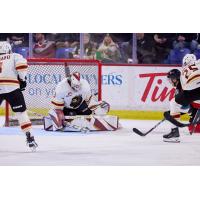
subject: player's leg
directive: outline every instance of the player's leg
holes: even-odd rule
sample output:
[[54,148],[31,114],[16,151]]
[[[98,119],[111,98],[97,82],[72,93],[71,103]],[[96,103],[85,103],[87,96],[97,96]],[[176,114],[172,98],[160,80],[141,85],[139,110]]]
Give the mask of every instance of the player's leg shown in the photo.
[[6,99],[9,103],[13,112],[15,113],[22,131],[23,132],[25,133],[27,140],[27,144],[28,144],[30,148],[36,148],[37,146],[36,142],[35,142],[34,138],[31,134],[31,131],[32,127],[31,122],[29,118],[26,110],[26,106],[23,94],[22,93],[19,89],[16,90],[11,92],[7,94]]
[[[170,102],[170,114],[174,119],[179,120],[180,120],[180,117],[181,113],[187,113],[189,109],[189,106],[186,106],[184,107],[179,104],[176,103],[175,99],[172,99]],[[171,124],[171,132],[167,134],[163,135],[163,141],[168,142],[180,142],[180,136],[178,127],[173,124]]]
[[191,107],[188,113],[190,116],[190,120],[188,121],[192,124],[189,126],[188,127],[190,134],[195,133],[200,133],[200,124],[196,122],[200,121],[199,120],[199,115],[200,105],[200,101],[198,100],[199,101],[194,101],[191,105]]

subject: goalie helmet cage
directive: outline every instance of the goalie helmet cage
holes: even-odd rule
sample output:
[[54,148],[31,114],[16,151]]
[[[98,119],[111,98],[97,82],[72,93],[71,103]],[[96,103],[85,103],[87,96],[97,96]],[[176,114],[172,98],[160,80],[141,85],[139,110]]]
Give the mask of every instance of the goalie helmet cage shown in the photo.
[[[64,78],[68,76],[73,72],[80,72],[81,76],[88,81],[91,87],[92,93],[96,95],[98,100],[101,100],[101,77],[102,71],[101,66],[102,68],[101,62],[97,60],[67,59],[61,59],[39,58],[32,58],[28,59],[28,63],[27,84],[26,90],[23,93],[25,98],[27,109],[29,113],[30,118],[34,120],[34,118],[40,117],[40,119],[42,115],[47,115],[48,111],[50,108],[50,102],[54,94],[55,88],[58,83]],[[9,105],[10,104],[6,103],[5,114],[5,125],[9,126],[10,119],[15,119],[14,114],[11,110]]]

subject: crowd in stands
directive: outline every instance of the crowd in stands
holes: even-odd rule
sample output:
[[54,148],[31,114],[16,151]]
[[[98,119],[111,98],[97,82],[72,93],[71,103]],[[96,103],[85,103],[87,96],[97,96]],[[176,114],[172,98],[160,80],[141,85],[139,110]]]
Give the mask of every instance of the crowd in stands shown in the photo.
[[[196,33],[136,33],[136,43],[133,42],[133,33],[83,33],[83,55],[81,55],[80,40],[80,33],[32,33],[32,57],[39,58],[62,58],[77,59],[81,58],[88,59],[98,59],[105,63],[129,63],[133,62],[133,49],[136,49],[137,63],[142,64],[180,64],[185,54],[190,53],[194,53],[199,60],[200,56],[200,34]],[[29,53],[30,51],[29,46],[30,42],[29,33],[4,33],[0,35],[0,41],[8,41],[11,45],[14,52],[22,54],[25,58],[30,57]],[[137,43],[136,47],[132,46]]]
[[136,34],[137,42],[137,53],[138,63],[153,64],[181,64],[182,60],[183,57],[188,53],[193,53],[196,55],[199,60],[200,56],[200,34],[196,33],[156,33],[152,34],[146,33],[138,33]]

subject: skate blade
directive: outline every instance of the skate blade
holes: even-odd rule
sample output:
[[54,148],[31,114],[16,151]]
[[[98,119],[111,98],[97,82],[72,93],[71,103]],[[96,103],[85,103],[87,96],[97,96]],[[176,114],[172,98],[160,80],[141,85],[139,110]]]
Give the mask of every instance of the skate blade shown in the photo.
[[36,152],[36,148],[38,147],[30,147],[31,152]]
[[180,143],[180,139],[178,138],[170,138],[166,139],[168,138],[163,138],[164,143],[165,142],[174,143]]
[[34,146],[29,146],[27,143],[27,145],[31,151],[32,152],[36,152],[36,150],[38,146],[36,143]]

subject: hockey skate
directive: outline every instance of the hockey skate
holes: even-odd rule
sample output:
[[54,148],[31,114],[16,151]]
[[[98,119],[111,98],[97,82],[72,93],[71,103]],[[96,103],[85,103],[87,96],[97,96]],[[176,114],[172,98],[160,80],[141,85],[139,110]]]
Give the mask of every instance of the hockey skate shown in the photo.
[[170,133],[168,134],[163,135],[163,140],[164,142],[168,142],[179,143],[180,141],[179,137],[180,137],[179,131],[178,128],[172,128]]
[[31,136],[30,132],[27,132],[26,135],[27,138],[26,139],[27,144],[32,151],[35,151],[38,146],[36,142],[35,141],[33,136]]

